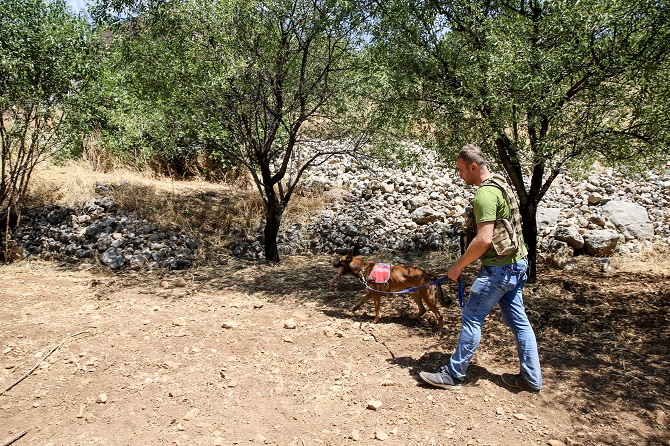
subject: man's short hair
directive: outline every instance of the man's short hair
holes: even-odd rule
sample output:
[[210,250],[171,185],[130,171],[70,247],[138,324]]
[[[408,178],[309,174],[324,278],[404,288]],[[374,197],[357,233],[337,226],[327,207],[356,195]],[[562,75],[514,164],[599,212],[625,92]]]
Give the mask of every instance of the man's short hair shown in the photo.
[[474,163],[481,166],[486,164],[486,159],[481,148],[474,144],[467,144],[462,148],[457,157],[456,160],[462,159],[464,161],[469,164]]

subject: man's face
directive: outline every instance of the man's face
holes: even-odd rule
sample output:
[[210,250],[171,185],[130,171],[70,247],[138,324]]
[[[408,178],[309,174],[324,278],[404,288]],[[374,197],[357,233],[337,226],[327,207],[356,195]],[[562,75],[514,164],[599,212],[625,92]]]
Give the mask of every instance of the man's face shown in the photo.
[[462,178],[467,185],[476,185],[475,172],[476,168],[476,164],[472,163],[468,164],[465,160],[459,158],[456,162],[459,172],[460,177]]

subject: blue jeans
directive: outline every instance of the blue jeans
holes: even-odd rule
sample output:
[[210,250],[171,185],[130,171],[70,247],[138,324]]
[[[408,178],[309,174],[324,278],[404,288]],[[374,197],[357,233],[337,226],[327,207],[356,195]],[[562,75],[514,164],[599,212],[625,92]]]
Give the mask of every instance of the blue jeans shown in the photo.
[[494,308],[496,304],[500,305],[503,322],[511,328],[515,336],[520,364],[520,373],[530,386],[538,390],[543,386],[536,338],[525,311],[522,295],[522,290],[526,282],[527,259],[522,259],[515,263],[503,266],[483,266],[480,271],[471,288],[471,293],[462,310],[462,327],[458,343],[446,370],[454,377],[461,380],[465,379],[467,369],[480,342],[482,327],[487,316]]

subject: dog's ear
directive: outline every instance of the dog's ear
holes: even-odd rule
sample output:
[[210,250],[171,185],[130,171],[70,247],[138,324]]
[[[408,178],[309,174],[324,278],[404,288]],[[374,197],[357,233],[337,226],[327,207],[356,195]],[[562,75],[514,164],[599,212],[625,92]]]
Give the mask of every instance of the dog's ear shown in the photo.
[[356,247],[354,247],[347,253],[346,257],[346,261],[349,262],[352,260],[356,252]]

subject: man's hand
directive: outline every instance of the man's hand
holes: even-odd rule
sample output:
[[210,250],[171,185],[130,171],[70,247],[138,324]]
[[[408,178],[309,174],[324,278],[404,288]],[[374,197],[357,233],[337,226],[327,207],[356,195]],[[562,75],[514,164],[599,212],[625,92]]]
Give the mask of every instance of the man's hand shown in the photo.
[[450,267],[447,273],[447,276],[452,280],[456,282],[461,275],[463,270],[464,269],[460,268],[456,263]]
[[465,252],[448,270],[447,275],[451,280],[456,281],[461,276],[463,269],[478,259],[491,247],[494,224],[494,222],[490,222],[482,222],[477,225],[477,235],[470,244]]

